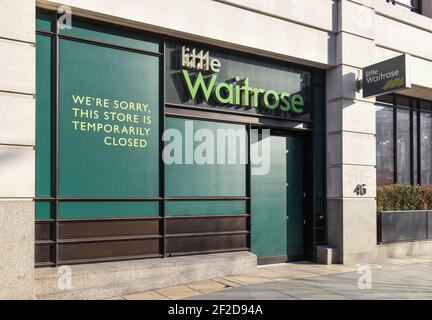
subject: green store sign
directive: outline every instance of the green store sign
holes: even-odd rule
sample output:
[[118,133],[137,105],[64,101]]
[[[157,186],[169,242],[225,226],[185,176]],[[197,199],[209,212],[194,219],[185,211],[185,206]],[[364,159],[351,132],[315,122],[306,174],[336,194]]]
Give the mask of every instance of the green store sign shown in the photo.
[[276,90],[250,86],[250,81],[248,77],[242,79],[240,76],[234,76],[230,80],[218,81],[218,74],[221,69],[221,62],[217,59],[210,57],[209,51],[199,50],[183,46],[181,52],[181,75],[189,96],[194,100],[199,97],[208,102],[212,99],[218,104],[224,105],[239,106],[247,108],[261,108],[269,110],[279,110],[283,112],[290,112],[294,114],[300,114],[304,113],[304,98],[299,94],[291,94],[287,92],[279,92]]

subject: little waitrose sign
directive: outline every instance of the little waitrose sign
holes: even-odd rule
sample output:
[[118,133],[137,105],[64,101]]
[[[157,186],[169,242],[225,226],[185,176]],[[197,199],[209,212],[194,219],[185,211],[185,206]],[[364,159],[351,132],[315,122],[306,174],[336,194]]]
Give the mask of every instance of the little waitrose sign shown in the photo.
[[271,110],[280,110],[297,114],[303,113],[304,99],[300,94],[291,94],[287,92],[278,92],[272,89],[257,88],[250,86],[250,81],[248,77],[242,79],[240,76],[233,76],[229,80],[225,79],[218,82],[218,74],[222,67],[221,62],[217,59],[211,57],[209,51],[183,46],[181,50],[181,76],[183,80],[190,98],[195,100],[198,96],[207,102],[212,99],[218,104],[227,105],[242,106],[248,108],[265,108]]
[[410,56],[405,54],[367,67],[363,68],[363,77],[362,81],[363,93],[363,97],[367,97],[376,96],[409,88],[411,88],[410,73]]

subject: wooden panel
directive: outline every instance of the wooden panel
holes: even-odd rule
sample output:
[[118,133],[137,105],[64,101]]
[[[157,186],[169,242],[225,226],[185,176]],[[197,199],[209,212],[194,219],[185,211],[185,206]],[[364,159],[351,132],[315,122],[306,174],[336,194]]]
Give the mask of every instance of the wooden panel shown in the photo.
[[52,222],[36,222],[35,229],[35,236],[37,241],[44,240],[54,240],[54,230],[55,224]]
[[159,220],[101,220],[99,221],[64,221],[59,223],[59,238],[62,239],[88,238],[103,237],[147,235],[159,235]]
[[37,244],[35,248],[35,259],[36,263],[54,262],[54,245],[46,244]]
[[232,217],[227,216],[223,217],[189,217],[173,218],[167,219],[166,224],[166,230],[167,234],[197,233],[213,232],[236,231],[246,231],[247,227],[247,217]]
[[247,234],[237,234],[233,235],[215,235],[180,237],[166,238],[167,249],[167,253],[182,253],[191,252],[196,253],[204,251],[219,250],[225,250],[243,248],[247,247]]
[[73,260],[106,258],[123,257],[127,257],[143,255],[158,254],[160,253],[159,248],[160,248],[159,239],[145,239],[143,240],[133,240],[117,241],[95,242],[73,243],[67,243],[59,244],[59,260],[62,261]]

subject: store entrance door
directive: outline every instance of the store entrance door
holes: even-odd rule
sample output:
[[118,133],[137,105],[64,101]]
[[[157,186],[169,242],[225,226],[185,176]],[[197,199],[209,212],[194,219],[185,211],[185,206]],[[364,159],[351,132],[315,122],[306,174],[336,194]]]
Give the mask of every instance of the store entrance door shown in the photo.
[[[303,211],[304,192],[303,171],[303,138],[301,137],[272,132],[270,136],[264,139],[261,135],[256,143],[263,145],[265,139],[270,139],[270,155],[269,159],[270,165],[268,173],[263,175],[251,175],[251,251],[258,256],[258,264],[285,262],[304,259],[304,230],[306,222]],[[255,156],[251,152],[251,157]]]

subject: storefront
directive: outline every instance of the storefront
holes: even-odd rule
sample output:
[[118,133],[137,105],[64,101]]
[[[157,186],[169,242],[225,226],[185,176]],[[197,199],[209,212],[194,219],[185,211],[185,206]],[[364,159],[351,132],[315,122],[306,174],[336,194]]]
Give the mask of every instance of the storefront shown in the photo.
[[[422,15],[381,0],[363,2],[347,0],[333,1],[160,0],[156,1],[39,0],[10,2],[0,10],[0,55],[3,61],[0,82],[0,224],[2,230],[0,270],[0,297],[46,298],[108,297],[214,278],[255,272],[258,264],[304,259],[326,264],[378,263],[383,258],[432,252],[430,239],[388,245],[378,239],[377,194],[390,183],[431,184],[431,150],[432,52],[426,44],[432,43],[430,7],[422,6]],[[75,281],[72,290],[58,289],[59,269],[70,266]]]
[[257,255],[259,263],[266,263],[315,258],[316,245],[325,242],[325,192],[324,73],[319,69],[291,64],[194,42],[134,30],[85,19],[74,18],[74,28],[57,30],[54,13],[40,10],[37,15],[36,167],[36,266],[44,266],[239,251],[250,251]]

